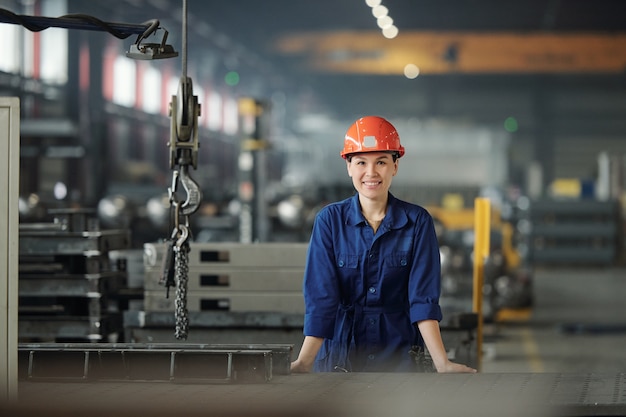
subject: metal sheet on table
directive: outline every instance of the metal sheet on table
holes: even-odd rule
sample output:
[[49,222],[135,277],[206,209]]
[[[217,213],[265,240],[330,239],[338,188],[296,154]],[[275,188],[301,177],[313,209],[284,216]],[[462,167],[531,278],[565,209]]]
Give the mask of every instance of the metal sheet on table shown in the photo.
[[[262,312],[279,312],[295,314],[304,314],[304,300],[301,292],[286,292],[282,293],[268,292],[245,292],[206,290],[187,294],[186,306],[190,312],[209,311]],[[171,288],[169,297],[166,297],[164,289],[160,291],[144,291],[144,311],[157,312],[174,311],[175,305],[175,289]]]
[[40,232],[20,232],[19,244],[20,256],[30,256],[35,255],[39,256],[50,255],[88,255],[95,256],[108,253],[108,251],[120,249],[127,249],[130,245],[130,232],[126,231],[112,230],[103,230],[105,231],[89,232],[46,233]]
[[[304,243],[288,243],[270,242],[247,244],[231,242],[215,243],[204,243],[190,242],[189,268],[204,268],[208,267],[231,268],[275,268],[304,267],[306,260],[306,253],[308,245]],[[144,264],[147,269],[161,266],[165,249],[165,243],[145,243],[144,248]]]
[[20,274],[19,291],[19,296],[40,297],[62,296],[83,297],[97,297],[111,295],[125,287],[126,281],[126,275],[120,272],[104,272],[97,274],[47,274],[49,275]]
[[41,340],[52,341],[61,339],[72,340],[82,340],[97,341],[106,340],[109,335],[119,333],[123,331],[123,319],[122,314],[110,313],[109,314],[100,316],[38,316],[20,315],[18,325],[18,336],[19,340]]
[[[188,272],[188,291],[204,291],[211,290],[222,291],[226,290],[233,291],[273,291],[282,292],[287,291],[302,292],[302,288],[304,268],[271,268],[243,269],[230,267],[229,269],[209,267],[202,268],[190,268]],[[149,290],[164,290],[164,286],[159,284],[162,273],[161,268],[154,268],[147,270],[144,276],[144,289]]]
[[18,347],[20,376],[24,379],[35,381],[47,381],[52,380],[68,382],[75,381],[164,381],[194,383],[266,382],[272,379],[272,349],[254,349],[249,346],[239,347],[186,345],[81,344],[59,344],[33,345],[23,344]]

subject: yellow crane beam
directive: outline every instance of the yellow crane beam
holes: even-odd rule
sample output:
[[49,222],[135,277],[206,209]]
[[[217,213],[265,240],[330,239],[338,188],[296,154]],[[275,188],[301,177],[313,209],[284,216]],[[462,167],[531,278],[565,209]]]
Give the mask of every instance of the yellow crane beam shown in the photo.
[[420,74],[467,73],[471,74],[550,73],[622,73],[626,68],[626,33],[600,33],[508,32],[461,32],[401,31],[395,39],[385,39],[379,31],[347,31],[293,34],[277,40],[275,44],[277,51],[283,54],[304,56],[306,65],[312,70],[333,72],[390,75],[402,75],[407,64],[418,66]]

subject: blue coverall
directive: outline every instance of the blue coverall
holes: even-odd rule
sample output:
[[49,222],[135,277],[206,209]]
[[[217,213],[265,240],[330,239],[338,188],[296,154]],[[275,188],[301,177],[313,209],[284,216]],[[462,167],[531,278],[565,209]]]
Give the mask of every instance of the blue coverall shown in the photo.
[[415,364],[408,352],[414,345],[423,345],[415,322],[427,319],[442,320],[442,313],[438,303],[440,294],[440,261],[439,248],[431,216],[423,207],[397,199],[390,192],[386,215],[376,234],[366,221],[361,212],[358,195],[326,206],[316,216],[308,249],[303,288],[305,303],[304,335],[325,338],[323,345],[317,355],[313,369],[317,372],[344,370],[366,372],[406,372],[415,370]]

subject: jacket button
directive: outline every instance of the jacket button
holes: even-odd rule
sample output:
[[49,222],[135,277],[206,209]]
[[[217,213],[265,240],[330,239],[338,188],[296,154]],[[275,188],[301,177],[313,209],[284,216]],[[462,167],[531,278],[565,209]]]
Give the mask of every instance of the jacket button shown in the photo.
[[375,294],[376,290],[374,287],[370,287],[369,290],[369,292],[373,294],[374,292]]
[[341,259],[338,263],[339,267],[343,267],[344,265],[344,263]]
[[401,262],[401,266],[406,266],[407,264],[407,263],[406,259],[402,259]]

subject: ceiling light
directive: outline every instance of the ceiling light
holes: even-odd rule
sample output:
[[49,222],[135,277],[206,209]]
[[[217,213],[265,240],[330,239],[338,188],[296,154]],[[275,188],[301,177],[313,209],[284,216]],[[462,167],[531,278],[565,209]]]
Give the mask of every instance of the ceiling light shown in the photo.
[[390,16],[386,15],[387,16],[383,16],[377,19],[377,25],[380,27],[378,28],[384,29],[392,25],[393,25],[393,20]]
[[418,76],[420,71],[418,66],[414,64],[407,64],[404,69],[404,75],[409,79],[414,79]]
[[399,32],[398,28],[394,25],[394,21],[389,15],[389,10],[386,6],[382,5],[382,0],[365,0],[367,5],[371,7],[371,11],[373,16],[377,19],[377,25],[382,31],[383,36],[388,39],[392,39],[396,37]]
[[382,30],[383,36],[389,39],[393,39],[394,38],[398,35],[399,31],[397,27],[394,25],[392,25]]
[[372,8],[372,12],[373,16],[377,18],[377,19],[382,17],[388,15],[388,8],[382,5],[379,5]]

